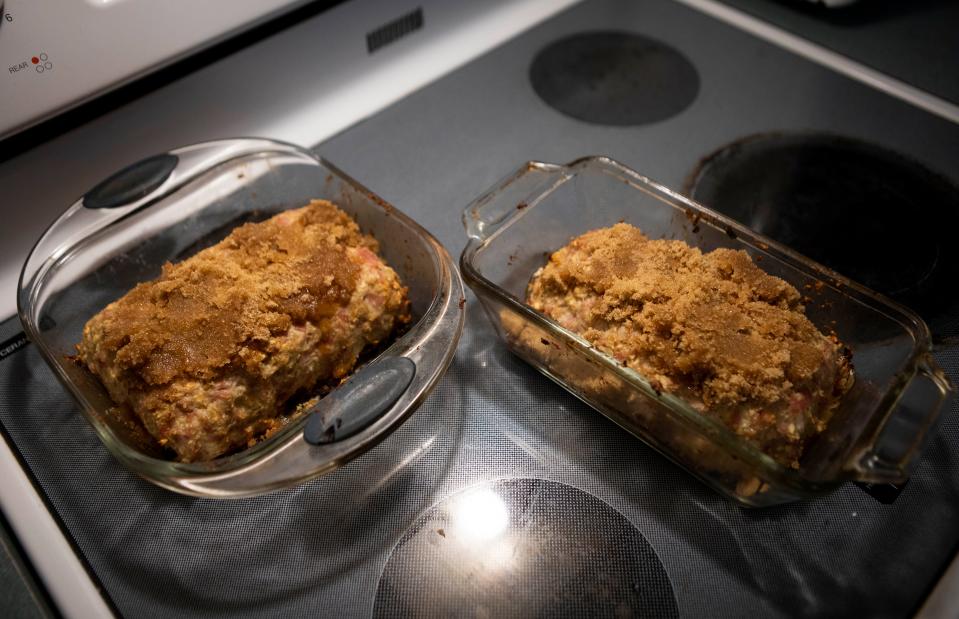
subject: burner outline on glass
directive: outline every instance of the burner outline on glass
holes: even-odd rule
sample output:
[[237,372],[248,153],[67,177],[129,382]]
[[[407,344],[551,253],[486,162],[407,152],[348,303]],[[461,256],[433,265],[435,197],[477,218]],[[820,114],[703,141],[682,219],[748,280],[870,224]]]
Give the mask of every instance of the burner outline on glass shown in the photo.
[[911,158],[881,146],[850,137],[824,132],[770,132],[750,135],[723,146],[703,158],[685,180],[684,193],[705,206],[722,213],[860,283],[913,308],[929,322],[934,334],[951,333],[957,325],[950,316],[959,305],[954,283],[959,273],[959,246],[949,237],[959,230],[959,188],[944,177]]
[[514,616],[645,615],[678,617],[678,609],[671,583],[654,549],[630,521],[602,500],[572,486],[537,478],[508,478],[482,483],[453,494],[423,513],[401,537],[385,566],[377,588],[373,616]]
[[700,82],[698,72],[690,60],[672,46],[651,37],[624,31],[590,31],[573,34],[552,42],[537,52],[529,68],[529,79],[534,91],[546,104],[567,116],[590,123],[617,126],[638,126],[662,121],[677,115],[691,105],[698,95]]

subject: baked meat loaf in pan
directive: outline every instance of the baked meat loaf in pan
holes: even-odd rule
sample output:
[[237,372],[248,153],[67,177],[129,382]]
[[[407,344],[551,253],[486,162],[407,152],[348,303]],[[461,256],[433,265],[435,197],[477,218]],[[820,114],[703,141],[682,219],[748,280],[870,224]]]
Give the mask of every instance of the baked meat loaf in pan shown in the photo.
[[139,285],[88,321],[78,347],[78,360],[100,379],[115,403],[132,411],[152,436],[181,462],[208,461],[251,445],[283,423],[283,415],[294,395],[345,378],[354,368],[362,352],[379,344],[410,319],[407,292],[394,271],[379,257],[376,239],[361,233],[356,223],[329,201],[312,201],[309,205],[235,228],[224,240],[179,263],[165,265],[159,278]]
[[763,272],[743,250],[719,249],[706,253],[677,240],[650,240],[636,227],[622,223],[585,233],[551,255],[547,264],[532,277],[528,290],[528,304],[649,379],[654,388],[680,396],[700,412],[713,417],[786,467],[797,468],[806,443],[824,428],[854,379],[848,352],[834,336],[823,335],[805,315],[799,292],[787,282]]

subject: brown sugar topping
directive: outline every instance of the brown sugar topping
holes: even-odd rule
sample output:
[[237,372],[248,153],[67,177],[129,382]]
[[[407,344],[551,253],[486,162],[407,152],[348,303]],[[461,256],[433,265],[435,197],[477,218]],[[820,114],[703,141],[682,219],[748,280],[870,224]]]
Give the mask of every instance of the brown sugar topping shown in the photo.
[[354,221],[327,201],[313,201],[310,205],[284,213],[267,221],[242,225],[214,247],[202,251],[182,263],[165,265],[158,281],[140,285],[108,308],[113,320],[128,327],[111,331],[124,341],[103,343],[117,350],[117,364],[122,368],[139,368],[141,376],[150,384],[165,384],[180,375],[209,380],[219,368],[229,364],[242,345],[247,349],[266,344],[271,335],[284,332],[292,325],[329,316],[347,303],[355,286],[357,267],[345,254],[347,247],[366,246],[375,251],[373,239],[361,235]]
[[[703,400],[734,402],[756,397],[776,401],[787,364],[792,374],[803,374],[822,363],[822,352],[800,343],[819,332],[802,313],[798,292],[782,280],[769,275],[757,267],[744,252],[721,249],[706,254],[679,241],[650,240],[638,229],[622,222],[610,228],[586,233],[552,256],[536,285],[531,288],[531,299],[536,307],[538,286],[545,292],[566,291],[574,296],[601,293],[581,318],[586,338],[609,349],[622,360],[642,356],[665,375],[701,378]],[[793,349],[806,356],[805,363],[790,363]],[[630,327],[628,331],[609,330],[613,323]]]
[[[528,303],[642,374],[665,389],[700,402],[711,412],[744,433],[758,433],[757,427],[742,429],[744,411],[750,415],[787,414],[807,418],[810,429],[824,424],[848,368],[838,343],[822,334],[805,315],[799,292],[788,283],[761,270],[743,250],[717,249],[706,254],[678,240],[649,240],[639,229],[623,223],[585,233],[551,255],[547,264],[530,280]],[[793,463],[797,451],[789,446],[781,459]]]

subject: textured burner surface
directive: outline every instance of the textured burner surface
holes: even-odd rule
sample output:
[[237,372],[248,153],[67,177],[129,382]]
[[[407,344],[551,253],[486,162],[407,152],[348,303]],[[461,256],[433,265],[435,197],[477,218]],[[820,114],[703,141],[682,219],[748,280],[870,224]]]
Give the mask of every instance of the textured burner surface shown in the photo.
[[704,159],[687,181],[686,191],[696,200],[735,219],[869,287],[894,298],[920,312],[936,331],[937,317],[956,303],[954,283],[959,263],[956,246],[951,237],[959,224],[959,189],[940,176],[916,162],[891,151],[863,142],[831,134],[757,134],[727,145]]
[[543,479],[504,479],[459,492],[428,511],[405,533],[388,561],[377,591],[373,615],[377,617],[413,616],[542,617],[575,616],[636,616],[679,617],[677,605],[666,571],[646,539],[625,517],[597,498],[575,488]]
[[699,90],[699,75],[687,58],[675,49],[657,40],[630,33],[601,31],[578,34],[558,40],[541,50],[535,57],[530,68],[530,79],[536,92],[547,104],[568,116],[592,123],[623,126],[647,124],[667,119],[681,112],[694,101]]

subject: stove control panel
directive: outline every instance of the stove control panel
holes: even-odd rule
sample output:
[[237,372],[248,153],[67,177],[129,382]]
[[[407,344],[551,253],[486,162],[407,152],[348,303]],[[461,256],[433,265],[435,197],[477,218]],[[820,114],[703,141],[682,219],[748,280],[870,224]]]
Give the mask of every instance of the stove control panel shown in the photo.
[[299,5],[308,0],[205,0],[199,3],[188,0],[73,0],[66,2],[23,0],[0,0],[0,140],[56,114]]

